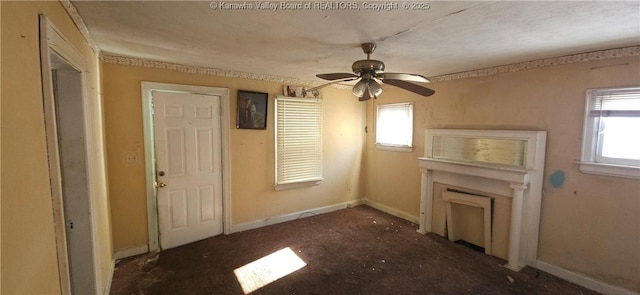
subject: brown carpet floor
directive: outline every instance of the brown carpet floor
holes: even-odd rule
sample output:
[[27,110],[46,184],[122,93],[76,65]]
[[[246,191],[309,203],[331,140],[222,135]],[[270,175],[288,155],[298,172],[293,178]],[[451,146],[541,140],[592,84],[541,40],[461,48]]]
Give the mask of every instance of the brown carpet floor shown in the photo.
[[288,246],[308,265],[255,291],[251,294],[495,294],[598,294],[531,267],[515,272],[501,266],[505,261],[451,242],[437,235],[422,235],[416,232],[417,225],[366,206],[351,208],[234,234],[215,237],[157,253],[146,254],[121,260],[117,263],[110,294],[243,294],[243,290],[234,274],[235,269]]

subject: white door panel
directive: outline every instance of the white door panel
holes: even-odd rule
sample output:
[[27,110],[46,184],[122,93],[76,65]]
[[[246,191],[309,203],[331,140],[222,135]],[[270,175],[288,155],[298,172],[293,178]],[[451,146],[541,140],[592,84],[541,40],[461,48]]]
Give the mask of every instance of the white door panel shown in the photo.
[[166,249],[221,234],[223,229],[222,214],[221,134],[220,129],[219,96],[213,96],[179,93],[159,92],[153,91],[153,98],[155,147],[156,151],[156,168],[158,184],[157,199],[161,248]]

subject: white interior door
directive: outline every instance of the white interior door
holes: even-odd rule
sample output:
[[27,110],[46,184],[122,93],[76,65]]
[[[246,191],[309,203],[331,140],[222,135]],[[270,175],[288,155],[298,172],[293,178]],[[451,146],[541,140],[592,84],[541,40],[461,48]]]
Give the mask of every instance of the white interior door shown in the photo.
[[160,245],[163,250],[207,238],[223,233],[222,206],[221,139],[220,116],[220,96],[152,91],[157,187],[157,198]]

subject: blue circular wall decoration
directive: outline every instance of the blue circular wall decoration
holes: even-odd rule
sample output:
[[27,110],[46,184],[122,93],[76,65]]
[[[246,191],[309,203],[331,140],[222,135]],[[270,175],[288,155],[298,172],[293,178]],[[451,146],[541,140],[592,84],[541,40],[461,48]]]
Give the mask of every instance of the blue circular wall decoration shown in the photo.
[[565,179],[565,175],[564,171],[558,170],[551,174],[550,179],[551,186],[555,188],[559,188],[563,186]]

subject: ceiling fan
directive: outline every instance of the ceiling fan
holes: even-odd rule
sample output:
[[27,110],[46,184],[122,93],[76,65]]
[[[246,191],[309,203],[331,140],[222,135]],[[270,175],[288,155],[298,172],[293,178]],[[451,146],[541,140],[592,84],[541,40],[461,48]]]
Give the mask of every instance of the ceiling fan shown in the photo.
[[336,83],[356,80],[361,79],[354,86],[352,90],[353,94],[359,98],[359,101],[365,101],[378,96],[382,93],[382,89],[378,81],[404,89],[418,94],[424,96],[432,96],[436,91],[415,83],[426,83],[430,82],[426,77],[417,74],[399,73],[384,73],[385,66],[382,61],[369,59],[376,47],[375,43],[364,43],[360,45],[367,56],[367,60],[361,60],[355,61],[352,65],[352,69],[355,74],[349,73],[335,73],[319,74],[315,76],[333,82],[309,89],[306,91],[316,91],[320,88]]

